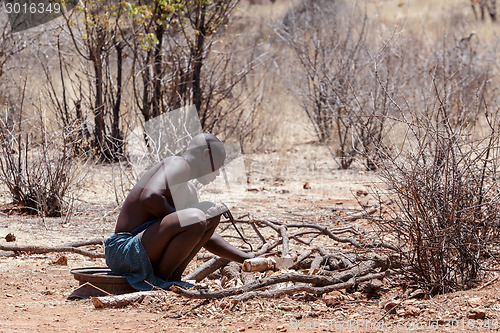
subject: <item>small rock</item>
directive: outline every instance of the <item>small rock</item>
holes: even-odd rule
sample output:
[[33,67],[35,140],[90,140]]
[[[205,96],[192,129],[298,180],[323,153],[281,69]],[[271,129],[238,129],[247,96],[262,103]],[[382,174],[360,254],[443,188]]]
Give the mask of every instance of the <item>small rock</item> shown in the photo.
[[237,332],[242,332],[246,331],[246,328],[242,327],[240,328],[239,329],[238,327]]
[[5,237],[5,238],[7,242],[12,242],[16,241],[16,236],[14,234],[10,233],[8,233]]
[[478,307],[482,305],[484,305],[484,303],[481,297],[473,297],[475,298],[471,298],[467,301],[470,306],[474,308]]
[[282,332],[287,332],[287,328],[283,325],[280,325],[282,326],[278,326],[277,329],[276,327],[277,331]]
[[410,305],[405,308],[405,314],[403,314],[407,317],[415,317],[420,315],[421,311],[419,308]]
[[364,190],[357,190],[356,192],[356,196],[359,197],[363,197],[368,195],[368,192]]
[[362,283],[358,286],[358,290],[365,293],[370,294],[376,294],[379,289],[382,288],[383,284],[382,280],[377,279],[373,279],[364,283]]
[[486,315],[486,311],[484,309],[480,308],[474,308],[469,311],[468,316],[469,319],[484,319]]
[[52,260],[52,264],[56,265],[67,266],[68,264],[68,260],[66,256],[62,254],[60,256],[59,254],[53,262]]
[[387,299],[389,300],[381,301],[380,303],[380,307],[387,311],[390,311],[390,313],[396,313],[396,307],[401,303],[393,299]]
[[307,181],[305,184],[304,182],[303,189],[311,189],[311,187],[309,183]]
[[409,298],[423,298],[423,297],[428,294],[422,289],[416,289],[409,294]]
[[330,307],[334,307],[340,304],[345,298],[343,294],[341,292],[337,291],[332,291],[332,292],[325,294],[324,294],[322,298],[325,304],[326,305]]
[[148,295],[144,297],[141,303],[143,305],[148,305],[152,303],[153,303],[154,300],[153,297]]

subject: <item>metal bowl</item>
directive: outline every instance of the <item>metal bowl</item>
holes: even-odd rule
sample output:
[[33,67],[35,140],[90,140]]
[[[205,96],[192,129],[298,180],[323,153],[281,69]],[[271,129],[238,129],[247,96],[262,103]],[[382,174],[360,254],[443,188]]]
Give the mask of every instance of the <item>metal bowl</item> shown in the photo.
[[70,270],[75,279],[79,281],[79,287],[75,289],[69,297],[71,299],[78,299],[99,296],[103,296],[111,294],[115,295],[128,293],[136,291],[135,289],[131,287],[124,276],[115,275],[108,267],[86,267],[84,268],[77,268]]

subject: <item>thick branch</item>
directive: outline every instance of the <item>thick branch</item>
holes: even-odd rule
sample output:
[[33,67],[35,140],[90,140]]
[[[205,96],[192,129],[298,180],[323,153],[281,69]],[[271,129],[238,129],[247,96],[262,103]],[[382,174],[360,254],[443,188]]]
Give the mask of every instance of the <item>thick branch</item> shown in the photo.
[[202,280],[209,275],[218,269],[224,266],[230,262],[230,260],[223,258],[217,257],[212,259],[211,259],[203,264],[197,269],[186,276],[184,280],[194,280],[198,282]]
[[36,253],[64,252],[71,252],[79,254],[93,258],[105,258],[104,253],[98,253],[77,248],[78,247],[64,246],[38,246],[32,245],[20,246],[0,245],[0,250],[9,251],[16,251]]
[[104,238],[100,238],[98,239],[94,239],[78,241],[67,243],[66,243],[60,246],[64,247],[78,247],[92,245],[103,245],[106,239]]

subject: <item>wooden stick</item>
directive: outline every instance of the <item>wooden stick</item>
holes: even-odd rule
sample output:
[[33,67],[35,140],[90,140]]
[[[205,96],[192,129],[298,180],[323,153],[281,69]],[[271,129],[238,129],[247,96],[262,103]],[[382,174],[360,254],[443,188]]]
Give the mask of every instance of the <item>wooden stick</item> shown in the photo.
[[214,254],[208,253],[198,253],[197,258],[197,260],[204,261],[206,261],[212,259],[216,257]]
[[[321,232],[315,231],[303,231],[290,235],[289,237],[290,239],[294,239],[297,241],[306,245],[310,245],[312,241],[313,240],[320,235],[321,235]],[[305,241],[298,237],[305,235],[306,235],[309,234],[314,234],[313,236],[308,239],[310,240]]]
[[280,233],[280,227],[278,227],[282,225],[282,223],[277,223],[276,221],[264,220],[257,220],[253,219],[252,222],[255,223],[259,223],[264,224],[270,227],[277,232]]
[[283,224],[280,228],[280,233],[282,237],[282,257],[289,257],[289,236],[288,236],[286,227]]
[[295,262],[291,268],[297,268],[298,265],[305,259],[310,256],[313,251],[312,249],[309,249],[305,251],[300,255],[298,256]]
[[486,287],[490,285],[496,281],[500,278],[500,275],[498,276],[486,283],[479,287],[478,288],[477,290],[481,290]]
[[376,212],[379,208],[379,206],[378,205],[366,210],[365,210],[361,212],[344,217],[343,220],[350,222],[367,217],[367,216],[372,214]]
[[270,251],[282,243],[282,239],[278,239],[280,240],[277,240],[263,244],[260,249],[256,252],[256,255],[260,255],[266,253]]
[[93,304],[95,308],[116,308],[123,307],[132,303],[136,303],[140,302],[147,296],[157,297],[158,296],[165,295],[165,290],[156,290],[154,291],[142,291],[125,294],[108,296],[92,297]]
[[357,276],[363,276],[373,272],[373,270],[379,266],[377,262],[369,260],[370,261],[364,261],[353,267],[347,270],[340,272],[336,272],[324,271],[321,273],[330,277],[334,280],[338,282],[342,281],[346,281]]
[[263,243],[263,244],[267,243],[267,241],[263,235],[262,235],[253,221],[250,222],[250,223],[253,229],[257,235],[261,240]]
[[39,253],[62,252],[71,252],[79,254],[93,258],[105,258],[104,253],[98,253],[77,248],[78,247],[62,246],[42,246],[28,245],[24,246],[2,245],[0,243],[0,250],[9,251],[15,251],[36,253],[41,254]]

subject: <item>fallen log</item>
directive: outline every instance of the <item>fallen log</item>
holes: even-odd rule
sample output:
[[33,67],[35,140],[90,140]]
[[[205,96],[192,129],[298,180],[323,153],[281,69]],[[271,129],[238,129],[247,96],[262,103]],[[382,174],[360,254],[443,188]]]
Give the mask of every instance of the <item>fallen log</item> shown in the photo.
[[125,294],[119,295],[102,296],[96,297],[92,297],[92,301],[95,308],[118,308],[126,306],[132,303],[136,303],[140,302],[147,296],[157,297],[158,296],[165,295],[165,290],[157,290],[155,291],[142,291]]
[[211,259],[206,262],[199,267],[194,271],[188,274],[185,278],[185,280],[194,280],[198,282],[202,280],[209,275],[214,272],[218,269],[228,264],[230,260],[223,258],[217,257],[212,259]]

